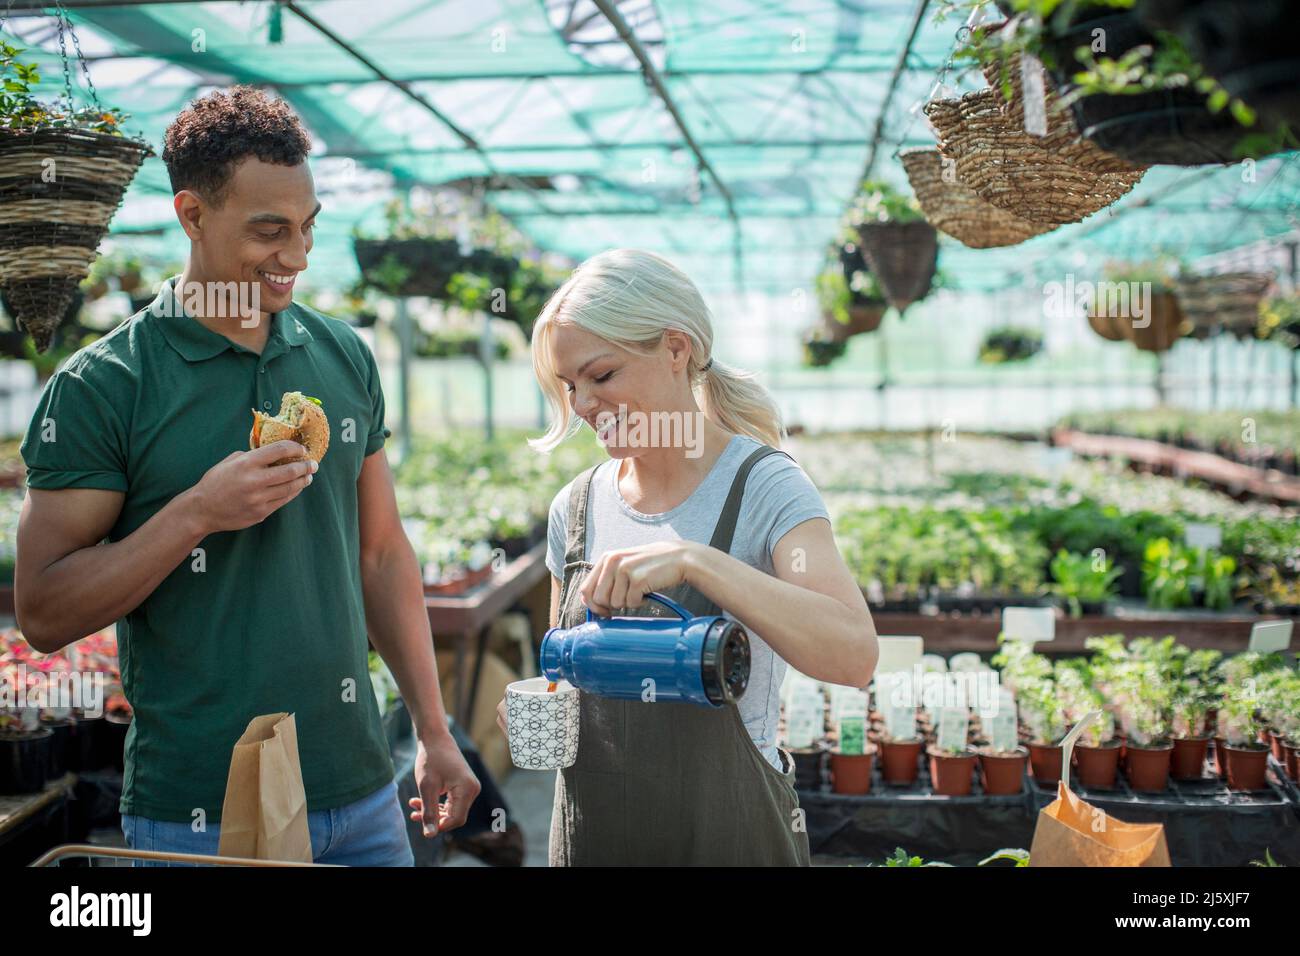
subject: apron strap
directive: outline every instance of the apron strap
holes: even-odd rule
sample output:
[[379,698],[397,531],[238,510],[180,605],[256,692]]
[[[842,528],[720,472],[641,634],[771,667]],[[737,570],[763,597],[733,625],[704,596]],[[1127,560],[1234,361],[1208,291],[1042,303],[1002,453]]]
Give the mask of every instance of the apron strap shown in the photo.
[[765,445],[752,453],[741,465],[734,478],[726,501],[714,531],[710,546],[726,553],[730,552],[748,477],[753,467],[761,460],[772,455],[780,454],[790,457],[786,452]]
[[569,565],[585,561],[586,557],[586,525],[590,488],[594,474],[599,465],[589,468],[574,479],[569,496],[566,526],[566,543],[565,564]]

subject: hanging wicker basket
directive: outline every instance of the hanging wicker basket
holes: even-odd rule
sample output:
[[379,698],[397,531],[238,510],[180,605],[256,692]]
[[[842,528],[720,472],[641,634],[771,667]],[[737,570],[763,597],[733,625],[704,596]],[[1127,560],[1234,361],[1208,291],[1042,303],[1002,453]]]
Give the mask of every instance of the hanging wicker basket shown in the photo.
[[[1149,167],[1133,163],[1107,152],[1091,141],[1081,136],[1070,110],[1062,106],[1051,76],[1039,66],[1044,84],[1044,108],[1048,138],[1060,156],[1078,169],[1096,174],[1140,175]],[[1008,123],[1016,130],[1025,130],[1025,108],[1021,57],[1017,54],[1007,59],[1005,76],[998,62],[983,66],[984,75]]]
[[1273,276],[1269,273],[1235,272],[1210,275],[1195,275],[1181,276],[1177,281],[1177,295],[1184,315],[1191,323],[1191,335],[1198,339],[1206,339],[1221,330],[1230,332],[1240,339],[1253,337],[1259,318],[1259,304],[1273,286]]
[[1121,327],[1121,322],[1126,321],[1116,316],[1093,313],[1090,312],[1087,317],[1088,324],[1096,334],[1109,341],[1124,341],[1125,337]]
[[922,299],[928,294],[936,270],[938,251],[937,231],[931,224],[923,220],[908,222],[870,222],[859,224],[858,230],[864,256],[887,302],[901,312],[913,303]]
[[1003,112],[997,92],[985,88],[956,98],[927,102],[925,110],[939,137],[939,152],[956,163],[957,178],[990,203],[1029,221],[1054,225],[1077,222],[1107,206],[1129,192],[1140,179],[1144,171],[1095,173],[1078,167],[1061,151],[1075,141],[1069,130],[1060,128],[1044,137],[1034,136],[1013,125]]
[[943,158],[936,149],[917,148],[901,151],[900,157],[917,200],[928,221],[938,229],[969,247],[978,249],[1012,246],[1053,229],[1052,224],[1028,222],[981,199],[975,192],[957,179],[954,169],[945,181]]
[[1095,314],[1089,315],[1089,323],[1096,331],[1100,322],[1109,318],[1113,328],[1118,328],[1123,337],[1142,350],[1152,352],[1165,352],[1190,328],[1183,315],[1176,294],[1166,291],[1154,291],[1151,295],[1144,315],[1135,315],[1135,310],[1125,307],[1109,310],[1099,301]]
[[876,331],[882,323],[887,307],[885,302],[869,304],[852,304],[847,308],[848,322],[839,322],[829,310],[822,313],[823,327],[830,340],[838,342],[845,341],[856,335],[867,334]]
[[141,162],[153,152],[146,143],[127,138],[66,128],[49,128],[30,131],[0,130],[0,284],[13,308],[18,326],[31,334],[38,351],[46,351],[80,281],[86,277],[108,226]]

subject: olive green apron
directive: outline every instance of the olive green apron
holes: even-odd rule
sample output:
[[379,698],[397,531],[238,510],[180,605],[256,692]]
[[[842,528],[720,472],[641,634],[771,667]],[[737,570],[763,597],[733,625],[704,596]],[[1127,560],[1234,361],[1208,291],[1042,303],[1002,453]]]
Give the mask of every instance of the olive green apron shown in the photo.
[[[550,865],[809,865],[809,846],[794,786],[793,761],[782,751],[785,774],[772,767],[752,741],[734,704],[714,708],[675,702],[659,703],[610,699],[581,693],[579,743],[576,764],[558,772],[550,836]],[[579,591],[593,564],[586,560],[586,520],[593,467],[574,480],[568,506],[566,551],[558,623],[565,628],[583,623],[587,612]],[[709,545],[729,553],[747,478],[757,460],[780,451],[766,446],[755,451],[739,468]],[[681,586],[664,592],[695,615],[721,614],[716,605],[692,587]],[[658,616],[668,612],[654,601],[628,612],[638,616]]]

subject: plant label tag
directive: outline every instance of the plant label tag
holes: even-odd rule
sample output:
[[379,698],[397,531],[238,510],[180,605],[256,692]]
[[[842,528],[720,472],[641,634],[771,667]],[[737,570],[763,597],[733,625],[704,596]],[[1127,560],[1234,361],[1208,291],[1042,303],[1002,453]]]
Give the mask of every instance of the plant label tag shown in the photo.
[[945,707],[941,709],[937,738],[938,749],[948,752],[966,750],[968,738],[969,712],[966,708]]
[[857,716],[843,718],[839,723],[839,750],[842,755],[862,755],[865,751],[865,718]]
[[1055,636],[1055,612],[1054,608],[1014,607],[1008,606],[1003,609],[1002,618],[1002,630],[1009,639],[1030,642],[1052,642]]
[[976,672],[981,670],[982,664],[978,654],[971,652],[962,652],[952,656],[948,661],[948,670],[953,673],[968,672]]
[[908,740],[916,737],[916,716],[914,708],[891,705],[883,710],[884,720],[889,737],[894,740]]
[[924,641],[920,636],[878,636],[879,656],[876,672],[882,674],[903,671],[910,672],[923,655]]
[[1262,653],[1285,652],[1290,646],[1293,627],[1293,620],[1271,621],[1257,622],[1252,625],[1248,646],[1248,651]]
[[787,745],[792,748],[800,749],[812,746],[815,740],[821,737],[823,730],[823,717],[820,708],[815,709],[806,702],[801,702],[802,706],[797,703],[788,714],[786,733]]
[[1210,550],[1216,550],[1220,548],[1222,539],[1222,531],[1220,526],[1216,524],[1190,522],[1185,525],[1185,545],[1190,548],[1200,548]]
[[1024,52],[1021,56],[1021,82],[1024,106],[1024,128],[1028,134],[1039,137],[1046,136],[1048,131],[1046,112],[1044,71],[1041,62],[1031,54]]
[[832,722],[838,722],[847,718],[866,717],[868,706],[868,696],[866,692],[851,688],[833,688],[831,705],[832,717]]
[[989,743],[996,752],[1012,752],[1018,747],[1018,739],[1016,715],[1014,707],[1009,710],[1003,707],[992,717],[987,722]]

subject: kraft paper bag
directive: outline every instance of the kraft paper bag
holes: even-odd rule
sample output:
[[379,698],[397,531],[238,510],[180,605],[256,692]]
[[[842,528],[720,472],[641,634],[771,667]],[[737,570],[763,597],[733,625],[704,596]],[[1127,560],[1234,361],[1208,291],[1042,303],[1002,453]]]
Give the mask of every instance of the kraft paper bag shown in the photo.
[[1163,824],[1131,824],[1116,819],[1078,797],[1062,782],[1058,782],[1058,798],[1040,811],[1030,851],[1030,866],[1109,867],[1171,867]]
[[254,718],[234,747],[223,806],[218,852],[219,856],[309,863],[313,861],[307,817],[306,799],[299,758],[294,715],[286,713],[275,713]]

